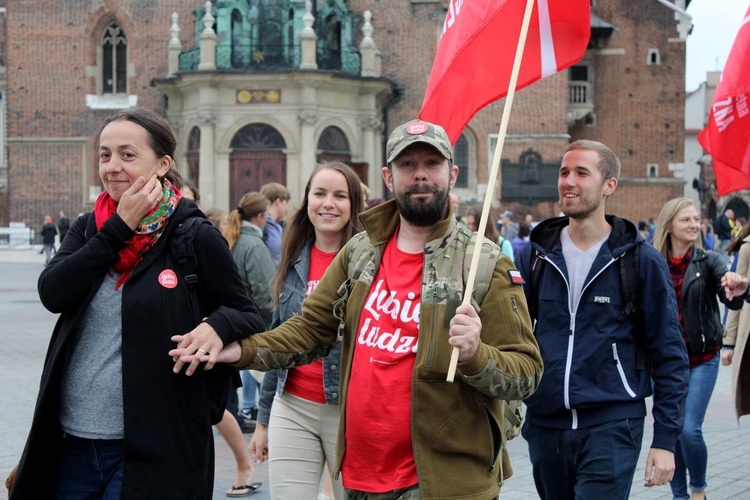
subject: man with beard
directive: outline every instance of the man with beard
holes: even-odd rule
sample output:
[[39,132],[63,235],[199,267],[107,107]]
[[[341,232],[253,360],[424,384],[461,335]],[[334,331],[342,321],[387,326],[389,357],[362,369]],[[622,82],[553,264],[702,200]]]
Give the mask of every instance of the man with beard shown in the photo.
[[[388,140],[382,178],[396,198],[372,209],[360,217],[365,231],[356,236],[340,251],[313,292],[303,301],[302,312],[272,331],[252,336],[249,342],[227,346],[218,358],[245,369],[284,369],[311,361],[342,340],[340,422],[336,461],[330,464],[332,474],[341,474],[349,499],[450,498],[492,499],[498,496],[500,484],[512,474],[502,435],[502,399],[523,399],[534,392],[542,373],[541,358],[533,334],[521,282],[510,258],[500,255],[478,313],[471,305],[460,305],[463,292],[464,255],[473,233],[455,220],[448,197],[458,173],[449,139],[442,127],[416,119],[396,128]],[[176,338],[180,345],[169,354],[180,357],[175,370],[189,362],[188,373],[208,359],[190,356],[197,350],[190,335]],[[457,381],[449,384],[446,379],[453,345],[460,348]]]
[[[653,393],[654,432],[644,477],[645,487],[667,484],[673,476],[675,444],[682,429],[688,364],[678,316],[675,294],[666,262],[658,252],[643,239],[634,223],[605,213],[605,200],[615,192],[621,167],[618,159],[606,145],[584,139],[571,144],[562,158],[558,182],[559,200],[564,216],[543,221],[531,232],[530,243],[516,256],[516,264],[526,282],[525,287],[546,372],[535,394],[526,400],[527,410],[522,432],[528,443],[536,488],[541,499],[599,498],[628,499],[641,446],[646,408],[644,400]],[[626,314],[621,266],[630,265],[641,294],[635,314]],[[638,363],[642,353],[650,362]]]

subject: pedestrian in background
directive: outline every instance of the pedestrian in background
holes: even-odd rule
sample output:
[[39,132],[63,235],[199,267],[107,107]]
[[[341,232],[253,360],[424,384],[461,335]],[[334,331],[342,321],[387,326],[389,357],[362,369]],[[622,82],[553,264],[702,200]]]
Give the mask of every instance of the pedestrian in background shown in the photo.
[[263,227],[263,236],[268,246],[275,265],[278,266],[281,255],[281,246],[284,220],[286,216],[291,195],[286,187],[278,183],[268,183],[261,187],[260,194],[266,197],[270,203],[268,209],[269,216],[267,218]]
[[205,215],[214,226],[217,227],[222,234],[225,232],[228,222],[228,217],[227,213],[223,210],[218,208],[211,208],[204,210]]
[[57,235],[57,229],[50,214],[45,214],[44,221],[40,233],[42,240],[42,244],[43,246],[41,251],[45,256],[45,265],[49,264],[53,253],[56,251],[55,246],[55,239]]
[[165,119],[146,109],[126,109],[107,119],[99,137],[99,173],[105,189],[96,200],[93,213],[77,218],[58,252],[38,278],[39,299],[49,311],[60,314],[50,341],[31,428],[10,499],[89,498],[212,498],[214,473],[214,443],[211,425],[221,420],[230,388],[231,370],[202,370],[195,378],[173,373],[174,362],[163,354],[175,332],[193,331],[204,362],[216,357],[223,345],[263,329],[263,322],[237,274],[229,249],[218,231],[209,224],[192,224],[198,288],[189,289],[180,264],[173,256],[172,245],[179,227],[190,218],[204,218],[202,213],[192,201],[183,199],[177,186],[181,181],[174,162],[176,140]]
[[194,181],[188,178],[183,180],[183,185],[181,189],[185,198],[189,199],[194,201],[196,205],[200,206],[200,193]]
[[519,223],[514,222],[514,215],[511,211],[507,210],[501,214],[500,219],[502,226],[502,230],[501,234],[508,240],[512,242],[518,235],[519,227]]
[[[504,237],[499,233],[494,225],[489,222],[494,219],[490,211],[488,223],[486,224],[484,237],[500,246],[502,252],[512,260],[514,257],[514,252],[511,242]],[[481,220],[482,206],[472,206],[466,214],[467,226],[471,231],[477,232],[480,220]]]
[[60,244],[62,242],[70,227],[70,220],[65,214],[63,210],[60,210],[57,225]]
[[718,373],[723,330],[717,298],[731,309],[739,310],[743,303],[743,298],[728,299],[721,282],[728,270],[720,254],[702,249],[699,211],[689,198],[681,197],[670,200],[664,205],[658,218],[653,245],[666,259],[677,299],[678,310],[683,339],[688,350],[690,365],[684,424],[675,448],[675,471],[670,485],[674,499],[689,499],[688,481],[693,500],[701,500],[705,497],[708,451],[702,434],[702,426]]
[[[750,354],[748,350],[748,335],[750,331],[750,303],[745,302],[740,310],[730,310],[727,317],[721,354],[721,359],[724,366],[732,365],[732,381],[736,414],[738,421],[741,416],[750,414]],[[736,273],[746,278],[750,275],[750,233],[750,225],[744,225],[742,233],[728,246],[728,251],[738,256],[736,268]]]
[[[325,463],[335,464],[336,444],[339,420],[339,381],[341,346],[338,342],[327,356],[310,364],[281,371],[273,370],[265,373],[259,403],[258,423],[250,444],[251,453],[258,462],[270,459],[269,471],[272,498],[311,499],[316,497]],[[276,306],[272,328],[300,314],[304,299],[314,290],[341,247],[361,229],[358,218],[362,205],[358,177],[347,165],[337,162],[318,164],[305,187],[304,203],[286,225],[281,263],[275,276]],[[333,481],[331,496],[339,500],[345,498],[340,478]]]
[[[267,243],[263,238],[263,228],[270,215],[269,209],[270,200],[258,192],[249,192],[242,197],[237,208],[231,211],[225,233],[224,233],[239,271],[248,293],[255,302],[267,329],[271,325],[274,307],[271,290],[271,282],[276,268]],[[244,432],[251,432],[255,429],[258,411],[257,404],[257,394],[263,374],[259,372],[254,374],[244,369],[241,373],[242,383],[242,400],[240,408],[240,424]]]

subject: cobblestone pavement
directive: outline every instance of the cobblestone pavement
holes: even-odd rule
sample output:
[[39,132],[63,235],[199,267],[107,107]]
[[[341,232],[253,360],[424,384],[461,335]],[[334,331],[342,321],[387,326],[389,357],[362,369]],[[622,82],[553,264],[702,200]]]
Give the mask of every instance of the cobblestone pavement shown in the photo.
[[[0,250],[0,337],[3,346],[0,367],[0,393],[3,403],[0,408],[0,480],[4,478],[20,457],[27,435],[37,393],[43,360],[56,317],[41,306],[36,290],[36,282],[45,262],[37,250]],[[712,500],[729,499],[750,499],[750,420],[746,416],[739,427],[735,418],[731,395],[731,369],[722,366],[704,426],[704,434],[709,448],[708,487],[707,491]],[[504,485],[501,499],[538,499],[534,488],[526,443],[520,436],[508,444],[515,473]],[[235,475],[234,458],[224,442],[217,434],[216,441],[216,465],[214,499],[226,498],[224,491],[231,485]],[[649,489],[642,486],[646,456],[651,438],[651,421],[647,420],[643,449],[631,492],[631,499],[668,499],[672,497],[667,486]],[[258,500],[270,500],[267,464],[257,465],[255,480],[265,483],[251,498]],[[4,490],[0,498],[6,498]]]

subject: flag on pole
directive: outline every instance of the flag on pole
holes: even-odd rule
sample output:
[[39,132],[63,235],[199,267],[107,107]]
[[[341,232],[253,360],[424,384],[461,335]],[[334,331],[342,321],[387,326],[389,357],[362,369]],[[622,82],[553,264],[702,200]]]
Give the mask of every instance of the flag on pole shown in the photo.
[[[481,108],[507,94],[515,51],[518,44],[525,5],[525,0],[450,0],[447,14],[419,117],[424,120],[442,125],[454,144],[466,125]],[[537,0],[532,16],[516,88],[520,89],[538,80],[567,68],[583,58],[590,36],[590,0]]]
[[721,160],[712,159],[718,196],[720,197],[738,191],[750,189],[750,176],[746,175],[741,171],[721,163]]
[[[750,104],[747,99],[750,95],[750,7],[742,23],[727,60],[715,93],[708,117],[708,124],[698,137],[700,143],[712,156],[720,196],[748,187],[748,182],[738,182],[738,176],[733,172],[723,172],[722,169],[735,169],[742,173],[744,177],[750,179]],[[723,190],[719,178],[725,179],[726,188]]]

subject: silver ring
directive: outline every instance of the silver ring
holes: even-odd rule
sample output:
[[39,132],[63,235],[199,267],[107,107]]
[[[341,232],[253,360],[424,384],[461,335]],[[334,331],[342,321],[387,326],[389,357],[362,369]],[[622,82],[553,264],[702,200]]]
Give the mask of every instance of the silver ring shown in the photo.
[[197,352],[199,353],[208,354],[208,352],[202,349],[198,349]]

